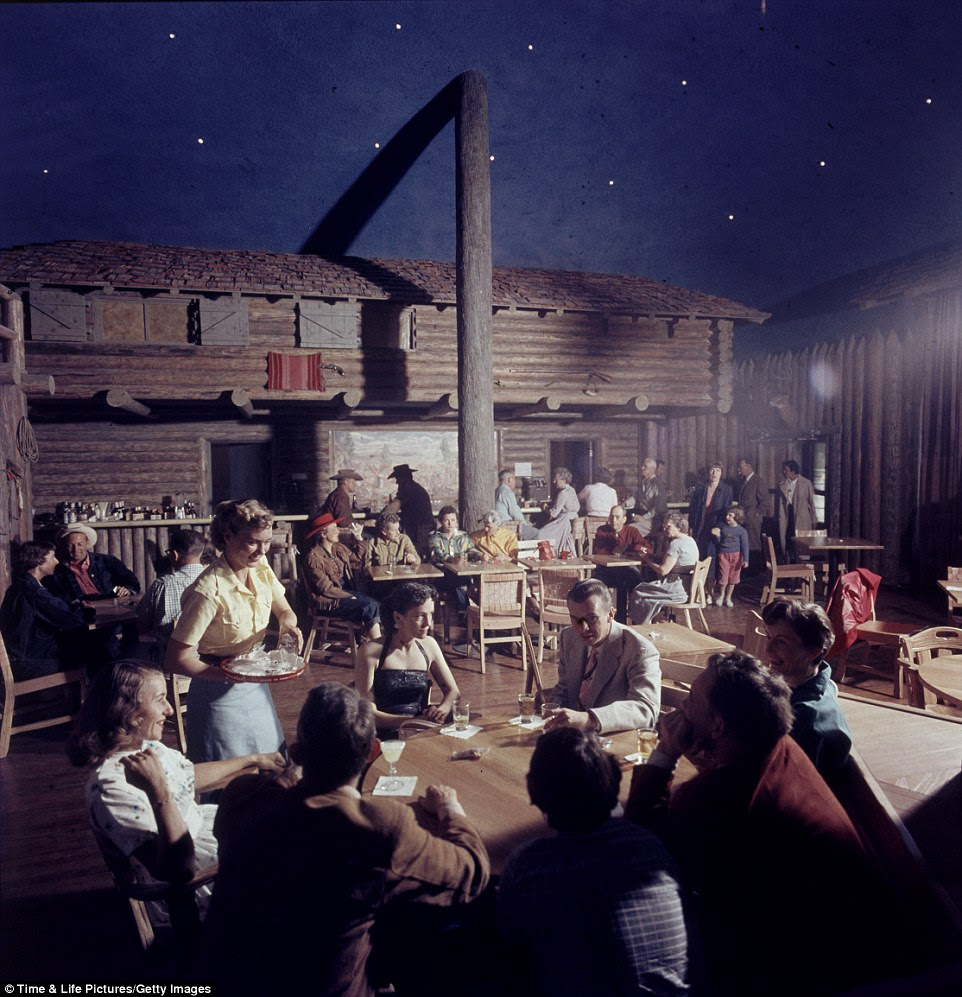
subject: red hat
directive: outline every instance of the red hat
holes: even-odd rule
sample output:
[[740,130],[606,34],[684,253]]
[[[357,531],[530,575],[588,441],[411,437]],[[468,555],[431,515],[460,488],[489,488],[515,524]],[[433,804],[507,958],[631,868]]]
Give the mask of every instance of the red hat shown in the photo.
[[335,519],[331,513],[325,512],[311,521],[311,525],[312,529],[307,534],[305,539],[309,539],[324,529],[328,525],[332,523],[342,523],[343,519]]

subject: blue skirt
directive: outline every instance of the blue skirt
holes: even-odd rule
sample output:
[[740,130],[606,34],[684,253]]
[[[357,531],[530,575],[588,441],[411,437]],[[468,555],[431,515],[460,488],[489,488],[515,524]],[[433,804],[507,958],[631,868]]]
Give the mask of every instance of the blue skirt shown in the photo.
[[275,710],[269,684],[241,683],[225,683],[194,679],[188,688],[186,725],[187,757],[194,763],[221,760],[248,754],[278,751],[285,738]]

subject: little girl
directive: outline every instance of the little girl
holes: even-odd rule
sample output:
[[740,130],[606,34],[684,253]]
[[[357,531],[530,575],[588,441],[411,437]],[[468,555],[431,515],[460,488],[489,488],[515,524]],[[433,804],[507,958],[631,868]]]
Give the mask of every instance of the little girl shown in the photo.
[[[725,518],[725,525],[712,529],[708,552],[716,566],[718,591],[714,599],[715,605],[733,607],[733,594],[735,586],[740,582],[741,569],[749,567],[749,542],[748,533],[741,524],[744,520],[744,513],[736,503],[728,508]],[[709,596],[707,601],[710,605],[713,597]]]

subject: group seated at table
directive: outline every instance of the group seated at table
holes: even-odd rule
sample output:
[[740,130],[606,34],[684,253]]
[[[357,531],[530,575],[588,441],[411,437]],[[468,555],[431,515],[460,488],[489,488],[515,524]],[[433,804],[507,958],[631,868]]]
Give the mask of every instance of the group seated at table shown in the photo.
[[518,538],[514,530],[504,527],[500,515],[492,509],[482,517],[483,527],[469,536],[485,562],[507,563],[516,560],[518,553]]
[[669,542],[667,551],[662,561],[656,561],[649,555],[642,555],[643,564],[659,576],[655,580],[639,583],[630,594],[629,614],[634,624],[648,624],[666,606],[683,604],[688,597],[682,577],[690,574],[699,559],[698,546],[689,534],[688,519],[684,515],[673,513],[666,516],[664,522],[664,532]]
[[94,617],[94,610],[74,601],[70,604],[48,590],[42,583],[55,572],[57,564],[54,545],[41,541],[26,541],[19,546],[15,556],[13,579],[0,604],[0,628],[15,680],[20,681],[36,678],[88,664],[90,656],[95,652],[95,643],[90,637],[86,626]]
[[[599,526],[594,536],[592,554],[609,556],[620,555],[641,559],[642,554],[650,554],[653,546],[642,535],[635,526],[627,523],[627,516],[624,506],[616,504],[611,507],[608,517],[608,522]],[[598,567],[593,574],[610,586],[627,585],[632,587],[643,579],[641,568],[629,565],[616,568]]]
[[[174,711],[167,700],[164,673],[147,662],[122,660],[103,670],[94,679],[68,743],[68,755],[75,765],[89,769],[84,798],[93,829],[141,870],[135,878],[140,882],[183,882],[217,859],[217,843],[213,829],[216,805],[197,803],[194,795],[249,767],[279,775],[285,772],[286,762],[280,753],[261,753],[195,765],[162,742],[164,722]],[[198,893],[199,906],[206,907],[210,890],[205,885]]]
[[[416,717],[438,723],[447,719],[459,694],[459,689],[438,643],[431,634],[437,592],[431,585],[410,581],[398,585],[381,604],[382,639],[364,644],[358,653],[354,684],[361,696],[373,703],[379,736],[396,737],[398,729],[404,721]],[[439,704],[430,704],[432,677],[439,687],[443,698]]]
[[418,565],[421,561],[413,541],[407,534],[401,532],[400,517],[397,513],[387,512],[378,517],[376,534],[366,545],[361,555],[361,566],[365,569],[375,566],[386,566],[390,564],[405,565]]
[[305,540],[316,538],[304,561],[304,577],[314,610],[337,619],[353,620],[362,626],[364,639],[380,638],[379,608],[377,600],[359,591],[361,562],[358,551],[363,553],[365,546],[360,542],[361,528],[351,522],[346,544],[341,542],[340,522],[329,513],[325,512],[314,518]]
[[[451,958],[451,932],[445,931],[448,907],[454,916],[485,890],[489,879],[488,853],[450,786],[428,785],[417,803],[421,822],[406,801],[359,794],[356,784],[375,748],[375,709],[369,701],[341,683],[325,682],[311,690],[301,710],[291,756],[303,769],[302,781],[291,789],[265,779],[242,776],[225,788],[214,827],[219,844],[219,875],[206,927],[208,931],[199,978],[217,981],[219,993],[236,996],[298,993],[307,985],[311,993],[369,995],[392,984],[396,993],[428,995],[456,992],[471,973]],[[269,939],[278,939],[274,955],[264,949]],[[464,955],[484,959],[483,950]]]

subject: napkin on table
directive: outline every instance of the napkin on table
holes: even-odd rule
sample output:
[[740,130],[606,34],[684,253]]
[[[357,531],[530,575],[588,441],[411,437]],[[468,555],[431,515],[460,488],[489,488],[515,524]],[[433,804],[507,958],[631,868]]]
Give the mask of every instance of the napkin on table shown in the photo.
[[[372,792],[373,796],[393,796],[402,797],[413,796],[417,781],[417,776],[404,776],[392,777],[384,775],[379,777],[377,782]],[[393,777],[397,779],[398,787],[393,789],[387,788],[387,785],[392,782]]]
[[453,724],[440,729],[439,733],[443,735],[461,739],[466,739],[471,737],[482,730],[481,726],[470,725],[464,730],[458,731]]
[[544,726],[545,722],[544,718],[537,716],[533,716],[529,722],[523,724],[520,717],[513,718],[508,721],[510,724],[523,727],[524,729],[531,730],[540,728]]

